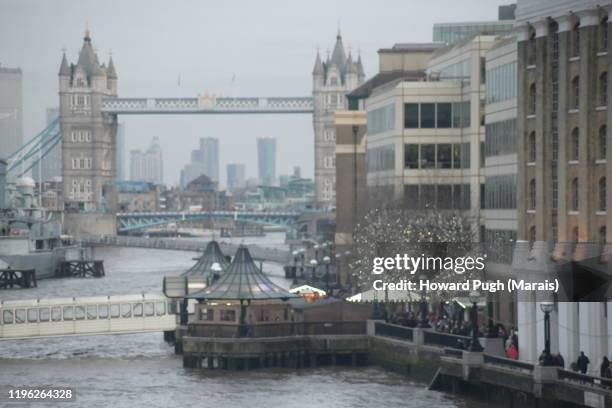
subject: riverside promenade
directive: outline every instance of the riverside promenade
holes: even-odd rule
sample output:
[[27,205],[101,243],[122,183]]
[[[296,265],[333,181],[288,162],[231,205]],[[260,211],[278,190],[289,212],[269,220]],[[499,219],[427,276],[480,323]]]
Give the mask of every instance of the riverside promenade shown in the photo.
[[280,366],[294,368],[341,365],[375,365],[407,375],[414,379],[430,383],[430,389],[464,395],[508,408],[541,407],[587,407],[599,408],[612,407],[612,380],[584,375],[556,367],[545,367],[502,357],[498,351],[501,339],[480,338],[485,352],[471,352],[455,348],[457,340],[468,341],[468,337],[436,332],[430,329],[410,328],[372,320],[365,322],[334,322],[265,324],[253,331],[246,337],[191,323],[184,327],[181,349],[185,367],[217,369],[248,369]]

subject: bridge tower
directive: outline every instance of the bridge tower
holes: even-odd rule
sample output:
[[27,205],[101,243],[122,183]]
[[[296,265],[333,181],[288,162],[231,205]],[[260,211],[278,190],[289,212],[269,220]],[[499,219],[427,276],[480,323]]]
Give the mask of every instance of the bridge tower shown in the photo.
[[117,76],[111,56],[107,65],[100,64],[97,54],[93,47],[89,30],[84,35],[82,47],[76,64],[69,64],[64,52],[59,71],[60,125],[62,136],[62,159],[63,201],[65,213],[64,230],[68,233],[116,234],[115,212],[116,202],[116,191],[113,184],[116,173],[116,149],[117,119],[116,115],[102,114],[102,97],[117,96]]
[[365,80],[365,75],[360,55],[355,62],[349,50],[347,58],[344,47],[340,30],[337,31],[336,42],[332,54],[327,57],[323,62],[318,51],[317,53],[312,74],[313,78],[313,101],[314,109],[313,118],[315,154],[315,191],[317,204],[323,208],[335,207],[335,184],[336,180],[335,159],[335,137],[334,114],[336,110],[344,110],[348,108],[345,95],[362,84]]

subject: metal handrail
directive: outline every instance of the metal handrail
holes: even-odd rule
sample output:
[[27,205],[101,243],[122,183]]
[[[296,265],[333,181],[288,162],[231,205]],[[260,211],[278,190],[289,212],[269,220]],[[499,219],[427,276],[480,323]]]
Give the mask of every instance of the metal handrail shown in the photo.
[[609,379],[601,377],[592,376],[568,370],[562,369],[558,369],[558,379],[560,380],[573,381],[577,382],[590,384],[594,386],[603,388],[608,389],[612,389],[612,379]]
[[307,336],[312,335],[366,335],[366,321],[336,321],[314,322],[287,322],[255,323],[250,325],[210,323],[203,321],[188,323],[187,335],[194,337],[219,338],[267,338],[303,335]]
[[512,359],[486,354],[484,356],[484,362],[487,363],[506,367],[515,369],[519,369],[529,371],[534,371],[534,364]]
[[413,341],[413,332],[412,328],[407,327],[393,324],[380,322],[375,322],[375,335],[380,336],[387,337],[396,338],[404,340]]

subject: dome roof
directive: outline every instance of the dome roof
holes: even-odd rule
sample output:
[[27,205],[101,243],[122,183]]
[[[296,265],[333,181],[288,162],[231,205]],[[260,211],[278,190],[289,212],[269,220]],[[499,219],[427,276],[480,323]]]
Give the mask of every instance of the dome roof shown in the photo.
[[25,176],[20,178],[19,178],[16,183],[18,187],[35,187],[35,181],[30,177]]

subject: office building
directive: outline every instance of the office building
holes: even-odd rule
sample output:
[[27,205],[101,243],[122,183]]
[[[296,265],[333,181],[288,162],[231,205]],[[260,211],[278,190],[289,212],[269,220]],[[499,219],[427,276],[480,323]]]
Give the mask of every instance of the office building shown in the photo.
[[117,129],[116,154],[117,181],[123,181],[127,180],[126,168],[125,145],[125,123],[119,123]]
[[271,186],[275,184],[276,178],[276,139],[269,137],[257,138],[258,164],[258,177],[261,184]]
[[231,164],[227,164],[226,171],[227,169],[227,189],[231,191],[241,188],[245,187],[245,165],[243,164],[229,163]]
[[[46,146],[42,149],[41,154],[46,153],[44,157],[32,167],[32,178],[37,182],[44,181],[50,181],[61,177],[62,167],[62,148],[61,141],[55,146],[46,142],[55,134],[51,133],[44,138],[42,143]],[[48,108],[46,111],[46,125],[48,125],[59,118],[59,108]]]
[[7,158],[19,148],[23,145],[23,101],[22,78],[22,72],[20,68],[11,68],[0,66],[0,158]]
[[185,188],[190,181],[194,180],[200,176],[205,175],[217,183],[219,179],[219,144],[218,139],[208,137],[199,139],[199,148],[191,151],[190,162],[186,164],[181,172],[180,181],[181,188]]
[[150,147],[146,151],[134,150],[130,151],[130,177],[131,181],[144,181],[156,184],[163,184],[163,160],[161,147],[158,137],[153,137]]

